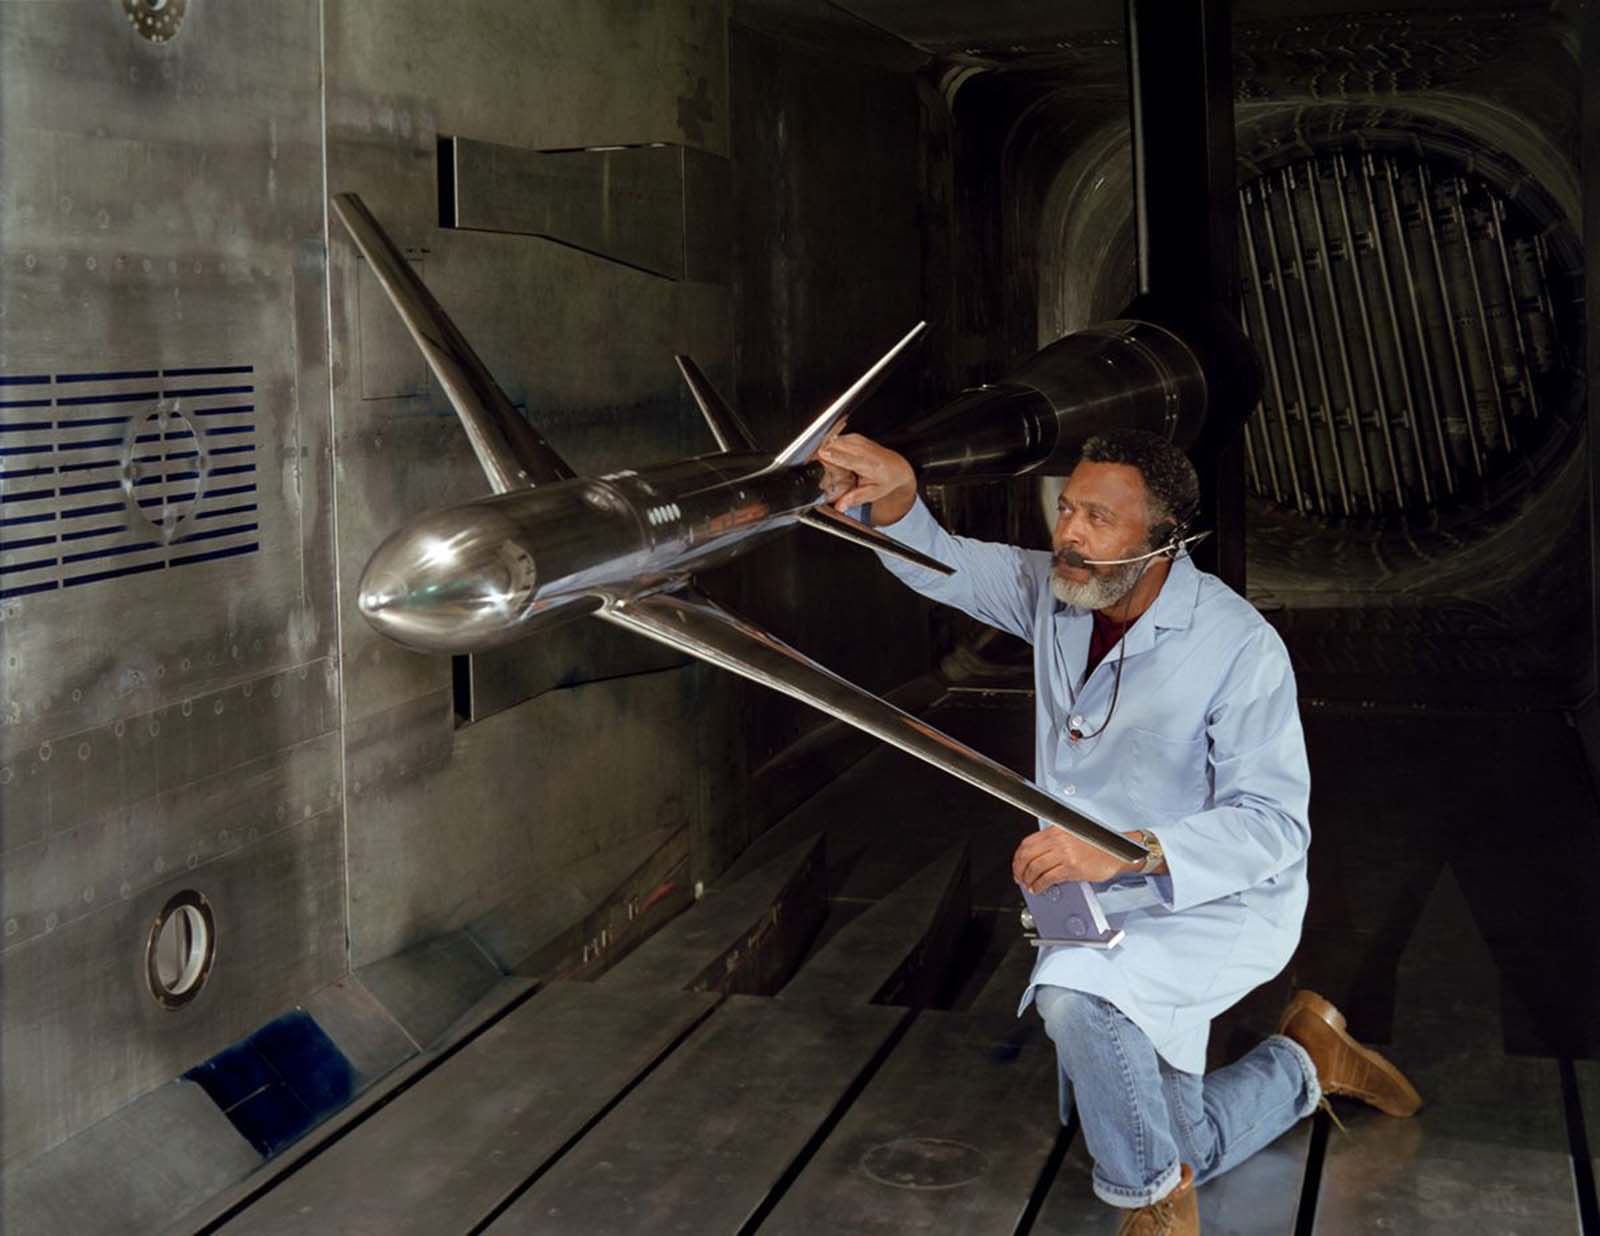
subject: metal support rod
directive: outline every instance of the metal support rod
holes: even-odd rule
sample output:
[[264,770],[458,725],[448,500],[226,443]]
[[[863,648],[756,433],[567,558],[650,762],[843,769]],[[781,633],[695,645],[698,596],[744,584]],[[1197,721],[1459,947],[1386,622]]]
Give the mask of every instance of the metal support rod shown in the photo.
[[1125,8],[1139,294],[1170,304],[1232,304],[1236,277],[1236,225],[1228,192],[1235,185],[1230,0],[1127,0]]
[[1318,508],[1326,514],[1329,505],[1316,445],[1312,432],[1307,392],[1294,334],[1293,320],[1271,207],[1271,180],[1264,177],[1261,182],[1263,217],[1276,293],[1283,316],[1291,370],[1313,481],[1317,490]]
[[1347,515],[1354,511],[1343,456],[1342,445],[1338,436],[1332,395],[1321,338],[1320,324],[1316,314],[1308,276],[1304,264],[1304,245],[1296,205],[1296,182],[1291,168],[1283,168],[1281,175],[1284,191],[1284,199],[1292,243],[1291,256],[1294,273],[1300,289],[1325,421],[1328,440],[1343,511]]
[[1319,260],[1323,272],[1346,395],[1347,408],[1370,510],[1377,512],[1379,505],[1355,389],[1346,333],[1345,321],[1333,274],[1331,246],[1322,209],[1316,166],[1310,166],[1308,189],[1314,217]]
[[[1443,264],[1432,207],[1431,186],[1424,167],[1419,165],[1418,172],[1421,216],[1428,239],[1442,300],[1444,315],[1464,422],[1475,472],[1481,478],[1485,470],[1475,422],[1476,412],[1471,384],[1468,379],[1463,354],[1459,320],[1449,286],[1447,272]],[[1391,182],[1396,174],[1390,164]]]
[[1536,418],[1539,414],[1537,395],[1532,379],[1532,369],[1528,345],[1510,265],[1509,256],[1504,234],[1504,204],[1496,195],[1489,194],[1491,229],[1496,245],[1506,289],[1508,315],[1512,322],[1520,366],[1520,380],[1530,411]]
[[1384,290],[1384,303],[1389,311],[1389,327],[1395,335],[1395,366],[1405,387],[1406,402],[1399,415],[1411,435],[1411,453],[1416,456],[1416,475],[1422,487],[1422,502],[1431,504],[1434,499],[1434,486],[1427,475],[1427,459],[1422,452],[1422,433],[1417,424],[1416,386],[1411,385],[1411,369],[1405,358],[1405,333],[1400,326],[1400,309],[1395,302],[1394,277],[1389,270],[1389,248],[1384,243],[1384,231],[1378,222],[1378,200],[1373,194],[1373,157],[1366,154],[1362,169],[1362,190],[1366,196],[1366,216],[1370,219],[1374,253],[1378,256],[1378,270]]
[[[1406,301],[1411,304],[1411,326],[1416,333],[1416,353],[1422,364],[1422,385],[1427,392],[1427,407],[1434,420],[1434,439],[1438,449],[1438,467],[1445,478],[1445,493],[1456,493],[1456,477],[1450,465],[1450,449],[1445,439],[1445,417],[1438,407],[1438,380],[1434,375],[1434,359],[1427,351],[1427,336],[1422,333],[1422,304],[1416,293],[1416,272],[1411,265],[1411,248],[1405,240],[1405,227],[1400,219],[1400,197],[1395,190],[1395,164],[1384,159],[1384,188],[1389,196],[1389,218],[1395,229],[1395,247],[1400,253],[1400,269],[1405,275]],[[1375,177],[1376,166],[1371,155],[1366,155]]]
[[1462,181],[1458,176],[1453,183],[1452,207],[1454,219],[1460,236],[1468,268],[1480,331],[1482,335],[1489,381],[1498,411],[1503,445],[1508,452],[1514,448],[1509,423],[1509,415],[1501,385],[1495,351],[1486,311],[1483,289],[1465,210],[1465,196]]
[[1268,362],[1269,380],[1277,413],[1284,454],[1295,497],[1296,508],[1303,514],[1307,509],[1306,497],[1300,478],[1288,420],[1276,348],[1270,322],[1257,255],[1252,210],[1254,195],[1246,188],[1240,192],[1241,217],[1244,223],[1245,250],[1251,275],[1251,284],[1257,304],[1262,327],[1263,350]]
[[[1339,207],[1345,249],[1350,266],[1363,333],[1363,338],[1373,385],[1378,419],[1382,434],[1397,507],[1404,508],[1405,494],[1399,469],[1392,422],[1377,352],[1376,333],[1365,291],[1363,274],[1360,268],[1347,200],[1343,156],[1339,155],[1334,162],[1334,185]],[[1422,475],[1425,496],[1428,489],[1425,469]]]
[[1262,487],[1260,470],[1255,446],[1250,424],[1246,423],[1242,430],[1248,468],[1250,475],[1251,485],[1254,490],[1260,491]]
[[[1271,447],[1271,438],[1265,411],[1265,393],[1256,402],[1252,415],[1259,423],[1259,433],[1261,440],[1261,451],[1265,458],[1268,476],[1275,501],[1283,502],[1284,494],[1279,475],[1276,459]],[[1250,327],[1248,304],[1242,296],[1239,303],[1239,319],[1243,330],[1247,337],[1255,339]],[[1254,484],[1260,489],[1260,479],[1256,469],[1254,449],[1251,445],[1251,461]],[[1247,439],[1247,446],[1251,444],[1251,439]],[[1246,430],[1251,429],[1247,423]]]
[[1560,332],[1553,299],[1549,293],[1549,269],[1548,246],[1545,234],[1534,235],[1534,245],[1537,281],[1536,286],[1539,305],[1549,324],[1552,352],[1557,365],[1562,364]]

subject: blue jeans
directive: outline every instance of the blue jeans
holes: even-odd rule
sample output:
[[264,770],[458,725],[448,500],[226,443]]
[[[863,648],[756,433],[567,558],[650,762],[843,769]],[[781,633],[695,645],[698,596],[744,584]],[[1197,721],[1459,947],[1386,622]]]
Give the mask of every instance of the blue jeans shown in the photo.
[[1181,1163],[1189,1164],[1198,1185],[1234,1167],[1314,1111],[1322,1095],[1312,1061],[1300,1045],[1283,1036],[1270,1036],[1234,1064],[1202,1076],[1177,1070],[1161,1059],[1147,1035],[1110,1003],[1095,995],[1043,984],[1035,990],[1035,1002],[1057,1051],[1061,1078],[1061,1116],[1064,1123],[1075,1100],[1086,1148],[1094,1162],[1092,1186],[1098,1198],[1116,1207],[1137,1208],[1163,1198],[1179,1181]]

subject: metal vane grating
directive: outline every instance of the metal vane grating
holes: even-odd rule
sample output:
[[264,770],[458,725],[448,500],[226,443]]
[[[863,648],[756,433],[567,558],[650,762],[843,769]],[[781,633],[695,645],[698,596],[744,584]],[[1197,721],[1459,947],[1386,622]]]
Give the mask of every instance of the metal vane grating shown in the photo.
[[1243,322],[1261,354],[1264,392],[1245,429],[1247,468],[1252,492],[1303,512],[1336,516],[1433,510],[1527,464],[1546,432],[1561,386],[1569,380],[1546,238],[1480,178],[1413,157],[1351,152],[1307,158],[1257,177],[1240,189]]
[[111,372],[0,375],[0,599],[75,587],[124,576],[251,554],[259,549],[254,366],[232,365]]

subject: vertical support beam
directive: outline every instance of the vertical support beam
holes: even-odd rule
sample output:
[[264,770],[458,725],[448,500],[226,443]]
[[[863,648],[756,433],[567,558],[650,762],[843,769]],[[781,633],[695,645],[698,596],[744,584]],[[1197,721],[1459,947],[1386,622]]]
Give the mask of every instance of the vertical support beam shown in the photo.
[[1237,277],[1234,132],[1231,66],[1231,0],[1128,0],[1126,10],[1139,294],[1166,302],[1190,298],[1232,306]]
[[[1600,383],[1594,376],[1600,374],[1600,296],[1600,262],[1585,261],[1585,293],[1584,359],[1589,380],[1587,390],[1589,474],[1591,641],[1589,663],[1579,668],[1573,696],[1586,702],[1579,715],[1587,715],[1591,724],[1581,727],[1591,768],[1600,784],[1600,725],[1595,725],[1597,681],[1600,676]],[[1584,10],[1582,18],[1581,147],[1586,153],[1582,166],[1583,188],[1583,234],[1592,246],[1600,233],[1600,159],[1593,152],[1600,151],[1600,5],[1591,4]]]
[[[1230,0],[1126,0],[1126,11],[1139,302],[1154,312],[1181,318],[1209,314],[1228,322],[1235,337],[1240,333],[1234,315],[1239,297]],[[1225,406],[1212,406],[1207,418],[1227,427],[1227,439],[1209,442],[1198,462],[1202,487],[1201,520],[1216,532],[1197,559],[1240,592],[1245,583],[1243,456],[1238,428],[1256,397],[1253,380],[1248,391],[1230,390],[1219,374],[1207,374],[1212,392]]]

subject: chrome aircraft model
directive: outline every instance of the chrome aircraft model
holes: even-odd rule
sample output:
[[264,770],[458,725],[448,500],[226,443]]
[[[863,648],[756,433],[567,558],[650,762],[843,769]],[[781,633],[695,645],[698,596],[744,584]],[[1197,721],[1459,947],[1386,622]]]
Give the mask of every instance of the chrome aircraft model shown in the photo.
[[[834,673],[700,594],[693,573],[720,564],[799,523],[948,574],[952,569],[827,506],[815,451],[877,387],[926,329],[920,323],[776,454],[761,451],[744,423],[688,357],[677,357],[679,368],[718,445],[712,453],[642,469],[580,478],[516,409],[364,204],[354,194],[340,194],[332,205],[409,330],[462,423],[492,492],[481,500],[421,514],[388,536],[368,561],[359,586],[359,609],[376,630],[414,650],[456,654],[482,651],[590,615],[795,697],[1127,862],[1146,853],[1137,843],[1048,795],[1033,782]],[[1192,431],[1205,411],[1197,360],[1176,336],[1148,322],[1120,322],[1065,338],[1008,383],[967,393],[897,440],[927,479],[1016,474],[1069,456],[1088,433],[1106,422]],[[1110,946],[1118,942],[1087,885],[1058,885],[1030,904],[1041,921],[1040,942]],[[1070,424],[1051,391],[1072,389]]]

